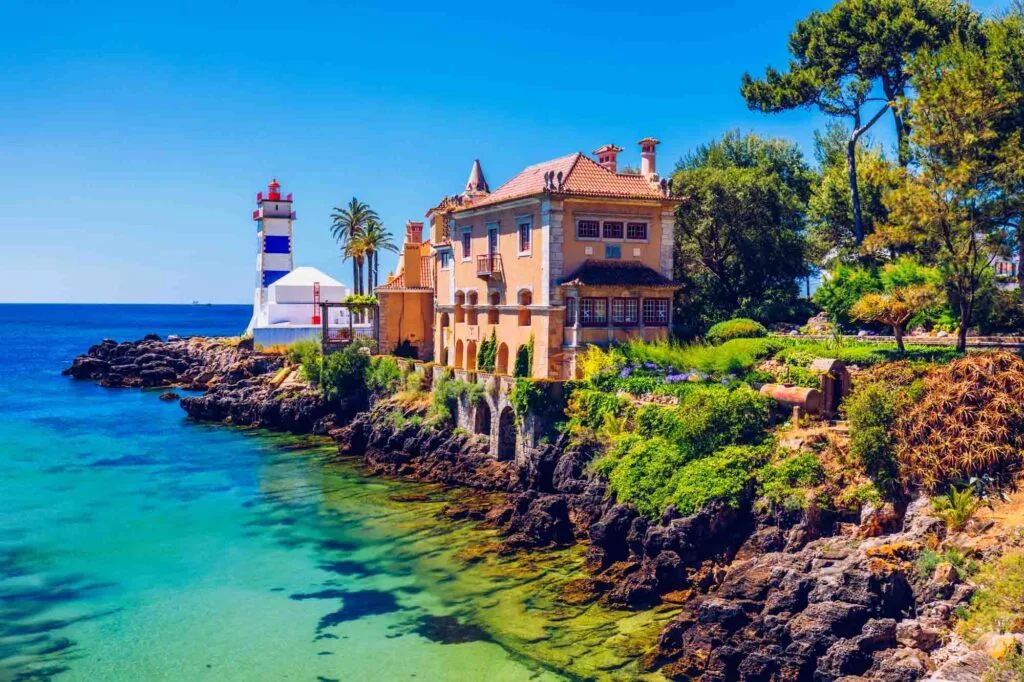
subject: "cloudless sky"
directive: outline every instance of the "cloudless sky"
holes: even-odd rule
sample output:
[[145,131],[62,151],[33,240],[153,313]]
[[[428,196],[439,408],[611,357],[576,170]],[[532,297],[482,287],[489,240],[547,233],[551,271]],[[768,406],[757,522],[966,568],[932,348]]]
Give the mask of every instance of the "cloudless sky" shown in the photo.
[[[795,22],[830,2],[620,2],[550,3],[493,3],[256,3],[26,2],[6,5],[0,54],[0,301],[89,302],[251,302],[256,256],[254,197],[274,175],[295,198],[295,266],[312,265],[351,285],[351,265],[342,263],[328,230],[330,209],[356,196],[374,206],[400,243],[406,220],[417,220],[444,195],[462,191],[473,159],[479,157],[492,190],[526,165],[611,142],[625,148],[619,164],[639,165],[638,139],[650,135],[659,137],[658,168],[664,176],[684,153],[732,128],[794,139],[810,157],[813,130],[825,120],[808,110],[767,116],[748,111],[738,92],[741,74],[787,64],[786,40]],[[876,138],[889,143],[890,118],[879,122]],[[385,256],[380,277],[394,267],[394,256]],[[991,11],[1003,3],[987,0],[974,6]]]

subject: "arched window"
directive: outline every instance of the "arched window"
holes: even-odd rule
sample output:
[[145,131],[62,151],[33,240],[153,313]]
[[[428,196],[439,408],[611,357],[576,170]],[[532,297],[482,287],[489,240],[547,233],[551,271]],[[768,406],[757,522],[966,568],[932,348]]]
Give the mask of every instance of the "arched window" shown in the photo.
[[454,366],[460,369],[463,367],[464,349],[463,345],[463,341],[461,339],[456,342],[455,351]]
[[468,295],[467,305],[469,308],[467,312],[467,323],[470,325],[478,325],[478,319],[476,307],[478,304],[478,295],[476,291],[471,291]]
[[528,290],[520,290],[518,293],[518,304],[520,307],[518,314],[518,320],[519,326],[530,326],[531,322],[531,311],[526,307],[532,305],[532,293]]
[[499,323],[499,312],[497,307],[500,303],[500,293],[497,291],[491,291],[489,294],[489,303],[491,307],[488,310],[488,324],[495,325]]
[[465,363],[466,369],[472,371],[476,370],[477,364],[477,345],[475,341],[469,341],[466,348],[466,354]]
[[456,292],[455,297],[455,323],[461,323],[465,321],[465,313],[464,309],[465,301],[465,294],[462,292]]
[[509,356],[509,349],[506,343],[501,343],[498,348],[496,353],[495,374],[501,375],[505,375],[509,374],[508,368]]

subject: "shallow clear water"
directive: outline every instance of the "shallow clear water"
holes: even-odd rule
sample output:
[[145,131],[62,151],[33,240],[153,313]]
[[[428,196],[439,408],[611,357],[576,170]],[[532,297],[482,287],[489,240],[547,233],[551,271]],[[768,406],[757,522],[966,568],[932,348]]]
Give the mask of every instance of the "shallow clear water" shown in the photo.
[[467,493],[362,475],[357,461],[333,462],[333,449],[323,442],[188,422],[177,404],[161,402],[156,391],[112,390],[59,377],[59,370],[99,338],[136,339],[145,333],[228,334],[244,327],[249,311],[243,306],[0,306],[0,682],[15,679],[100,680],[493,680],[636,679],[636,658],[651,642],[671,610],[632,614],[566,603],[564,585],[581,576],[581,549],[501,559],[490,550],[497,537],[488,529],[439,517],[441,507]]

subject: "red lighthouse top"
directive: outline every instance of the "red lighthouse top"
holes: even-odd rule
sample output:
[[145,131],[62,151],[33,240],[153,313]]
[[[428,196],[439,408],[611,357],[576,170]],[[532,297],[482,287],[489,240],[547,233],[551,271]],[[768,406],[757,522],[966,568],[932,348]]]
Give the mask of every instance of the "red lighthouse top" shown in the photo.
[[280,200],[280,185],[274,177],[268,186],[268,199],[274,201]]

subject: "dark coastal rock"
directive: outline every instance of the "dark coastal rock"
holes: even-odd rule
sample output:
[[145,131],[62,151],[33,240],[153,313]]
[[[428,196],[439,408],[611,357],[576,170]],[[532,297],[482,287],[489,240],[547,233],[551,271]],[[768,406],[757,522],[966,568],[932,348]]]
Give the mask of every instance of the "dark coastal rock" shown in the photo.
[[516,498],[511,516],[506,527],[507,538],[502,545],[503,552],[525,549],[571,544],[575,539],[572,524],[569,518],[569,510],[564,496],[527,491],[521,494]]
[[180,395],[172,391],[168,391],[160,394],[160,400],[167,402],[172,402],[180,400]]

